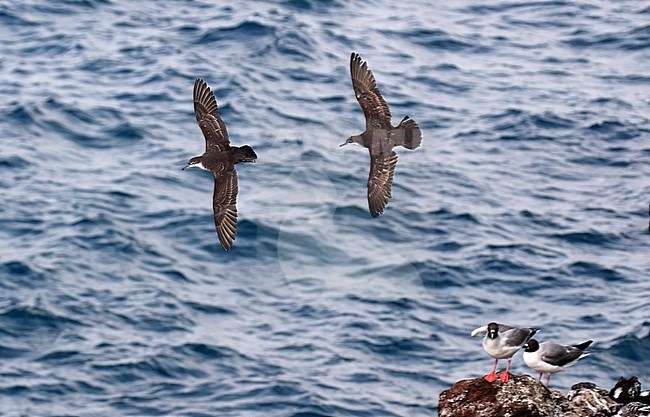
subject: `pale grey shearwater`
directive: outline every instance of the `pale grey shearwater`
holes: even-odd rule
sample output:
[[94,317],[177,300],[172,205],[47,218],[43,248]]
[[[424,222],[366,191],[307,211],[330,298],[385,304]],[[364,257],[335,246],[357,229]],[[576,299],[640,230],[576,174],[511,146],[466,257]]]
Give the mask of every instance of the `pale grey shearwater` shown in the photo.
[[492,382],[497,379],[496,369],[499,359],[507,359],[507,366],[505,371],[501,373],[500,378],[501,382],[507,382],[509,378],[509,371],[512,357],[533,335],[537,333],[539,329],[535,328],[517,328],[503,324],[492,322],[485,326],[480,327],[472,331],[472,337],[484,336],[482,344],[485,351],[495,360],[493,369],[491,373],[485,376],[486,381]]
[[552,342],[546,342],[540,343],[534,339],[530,339],[524,346],[524,350],[523,359],[527,366],[540,373],[538,380],[541,380],[543,373],[547,373],[546,386],[549,385],[551,374],[559,372],[574,364],[581,358],[590,355],[585,351],[594,341],[589,340],[576,345],[564,345]]
[[412,150],[420,146],[422,139],[422,133],[417,123],[406,115],[396,127],[391,124],[391,112],[386,102],[378,89],[373,73],[369,70],[366,62],[357,54],[353,52],[351,56],[350,67],[353,88],[357,99],[364,113],[366,121],[365,131],[359,135],[350,136],[341,146],[356,143],[369,149],[370,157],[370,170],[367,184],[369,209],[372,217],[376,217],[383,213],[390,197],[394,173],[397,160],[397,153],[392,149],[399,145]]
[[246,145],[240,147],[230,146],[230,141],[226,127],[218,112],[217,101],[205,81],[201,79],[197,79],[194,84],[194,89],[193,93],[195,114],[197,121],[205,139],[206,148],[203,155],[191,158],[183,169],[193,167],[211,171],[214,179],[213,205],[214,219],[218,236],[223,249],[228,251],[231,247],[237,231],[237,209],[238,181],[235,165],[240,162],[256,162],[257,156],[251,147]]

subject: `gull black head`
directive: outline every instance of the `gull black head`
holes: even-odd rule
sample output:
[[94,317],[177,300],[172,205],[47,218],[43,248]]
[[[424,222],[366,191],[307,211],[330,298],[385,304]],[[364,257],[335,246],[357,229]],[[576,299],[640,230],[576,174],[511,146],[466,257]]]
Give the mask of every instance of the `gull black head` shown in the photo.
[[499,325],[496,322],[492,322],[488,324],[487,329],[487,337],[491,339],[493,339],[497,338],[498,334]]
[[182,170],[184,170],[187,168],[193,167],[198,168],[205,169],[205,168],[202,163],[202,158],[201,156],[197,156],[190,159],[187,164]]
[[363,140],[361,135],[355,135],[348,137],[346,141],[342,144],[339,146],[341,147],[346,145],[355,143],[361,145],[363,145]]
[[523,346],[524,351],[527,352],[534,352],[538,350],[539,349],[539,345],[538,341],[534,339],[529,339]]

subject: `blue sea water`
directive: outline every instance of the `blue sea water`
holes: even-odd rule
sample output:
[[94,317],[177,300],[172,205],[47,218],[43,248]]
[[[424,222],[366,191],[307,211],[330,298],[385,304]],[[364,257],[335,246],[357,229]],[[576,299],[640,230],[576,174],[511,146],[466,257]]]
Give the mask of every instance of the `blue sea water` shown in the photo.
[[[650,8],[645,1],[468,1],[402,3],[394,0],[181,1],[31,0],[0,3],[0,416],[435,416],[438,394],[457,380],[487,374],[492,364],[470,331],[490,321],[541,327],[538,339],[572,343],[594,338],[594,354],[551,379],[552,386],[562,390],[587,379],[609,389],[620,376],[636,375],[650,389],[650,236],[647,229],[650,198]],[[397,123],[407,113],[424,129],[423,147],[414,151],[400,149],[391,202],[382,217],[371,219],[366,204],[367,152],[360,148],[338,148],[348,135],[362,132],[365,120],[350,88],[349,52],[356,51],[369,62]],[[220,249],[211,214],[212,176],[205,171],[180,171],[187,159],[203,152],[203,140],[193,115],[192,84],[200,76],[213,88],[234,145],[251,144],[259,156],[258,164],[239,164],[239,234],[230,253]],[[528,372],[520,356],[514,357],[513,372]]]

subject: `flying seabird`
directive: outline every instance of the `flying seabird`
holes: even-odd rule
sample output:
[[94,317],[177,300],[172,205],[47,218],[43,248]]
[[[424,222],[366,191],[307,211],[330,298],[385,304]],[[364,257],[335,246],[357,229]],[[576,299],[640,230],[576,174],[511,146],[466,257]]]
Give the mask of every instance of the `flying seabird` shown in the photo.
[[353,52],[351,56],[350,65],[352,83],[356,98],[364,113],[366,121],[365,131],[359,135],[350,136],[341,146],[356,143],[369,149],[370,155],[370,169],[368,181],[368,200],[370,212],[373,218],[379,216],[384,210],[391,195],[392,182],[397,161],[397,153],[393,151],[394,147],[399,145],[412,150],[420,146],[422,139],[422,134],[418,124],[406,115],[396,127],[391,124],[391,112],[386,102],[379,91],[373,74],[368,68],[367,64],[358,54]]
[[538,380],[541,380],[543,373],[547,373],[546,385],[549,385],[551,374],[559,372],[572,365],[581,358],[590,354],[585,351],[594,341],[589,340],[576,345],[564,345],[552,342],[544,342],[540,344],[536,339],[530,339],[524,346],[524,351],[523,358],[528,367],[540,373]]
[[501,382],[507,382],[509,378],[508,374],[512,356],[540,329],[534,328],[517,328],[503,324],[492,322],[485,326],[480,327],[471,332],[472,337],[477,337],[484,336],[482,344],[485,351],[495,360],[492,372],[484,377],[489,382],[494,382],[497,378],[496,369],[499,359],[507,359],[507,366],[505,371],[501,373],[500,378]]
[[246,145],[240,147],[230,146],[230,141],[226,127],[218,112],[217,102],[212,92],[204,80],[196,79],[193,92],[195,115],[205,139],[206,149],[202,155],[191,158],[183,169],[193,167],[211,171],[214,179],[213,206],[215,224],[220,243],[224,250],[228,251],[232,245],[237,229],[237,209],[238,181],[235,165],[240,162],[256,162],[257,156],[251,147]]

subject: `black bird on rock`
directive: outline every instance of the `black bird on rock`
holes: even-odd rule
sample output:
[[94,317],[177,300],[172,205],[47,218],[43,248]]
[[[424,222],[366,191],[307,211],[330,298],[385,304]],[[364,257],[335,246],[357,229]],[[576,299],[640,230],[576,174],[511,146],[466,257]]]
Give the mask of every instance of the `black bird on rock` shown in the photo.
[[650,405],[650,390],[642,391],[641,383],[636,376],[632,376],[629,380],[621,376],[609,393],[610,397],[619,403],[628,404],[637,402],[643,404]]
[[362,134],[351,136],[340,146],[355,143],[367,148],[370,153],[370,169],[368,181],[368,200],[370,212],[373,217],[379,216],[384,210],[390,197],[394,173],[397,160],[397,155],[393,148],[398,145],[413,150],[420,146],[422,139],[422,133],[417,123],[406,115],[396,127],[391,124],[391,112],[386,102],[379,91],[373,74],[368,68],[367,64],[358,54],[353,52],[351,56],[350,64],[351,76],[355,95],[364,113],[366,121],[366,128]]
[[196,79],[193,92],[195,115],[200,128],[205,138],[206,148],[203,155],[191,158],[183,169],[193,167],[211,171],[214,179],[213,208],[215,225],[220,242],[224,250],[228,251],[232,245],[237,229],[237,209],[238,181],[235,165],[240,162],[256,162],[257,156],[251,147],[246,145],[240,147],[230,146],[230,141],[226,127],[219,114],[216,100],[210,89],[203,79]]

